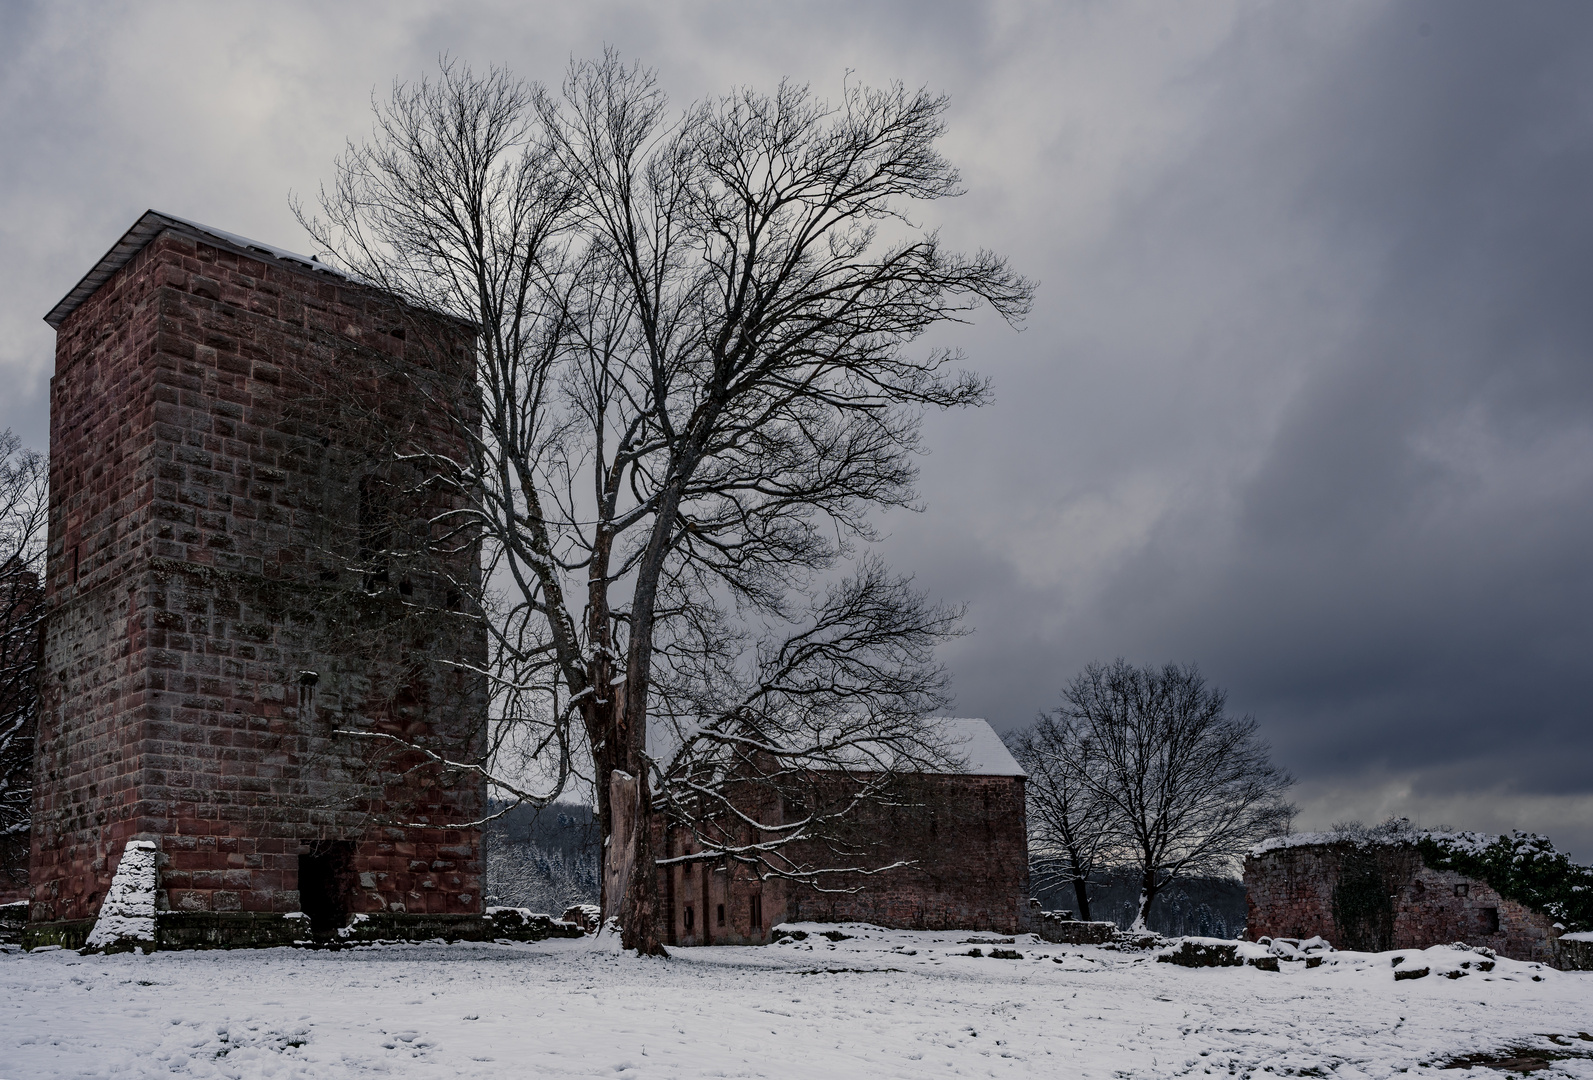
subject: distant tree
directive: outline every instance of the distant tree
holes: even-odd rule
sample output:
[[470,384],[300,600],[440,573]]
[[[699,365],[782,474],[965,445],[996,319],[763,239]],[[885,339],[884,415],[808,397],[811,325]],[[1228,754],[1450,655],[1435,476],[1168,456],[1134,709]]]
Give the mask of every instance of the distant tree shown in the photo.
[[[484,538],[494,598],[494,701],[525,700],[523,745],[542,748],[556,798],[578,743],[589,749],[605,842],[604,911],[620,914],[627,946],[659,952],[655,860],[647,827],[615,832],[616,799],[627,819],[650,821],[659,784],[667,814],[745,814],[724,800],[722,780],[756,765],[773,785],[838,764],[889,770],[922,760],[919,717],[943,700],[943,677],[928,652],[956,619],[873,563],[828,592],[817,586],[868,537],[871,509],[911,504],[919,413],[981,402],[985,381],[958,368],[956,353],[916,346],[928,329],[987,305],[1012,322],[1027,312],[1033,287],[995,254],[952,252],[910,215],[959,191],[958,174],[938,150],[947,100],[920,90],[848,86],[834,104],[786,82],[767,95],[744,89],[672,113],[652,73],[610,55],[572,67],[560,93],[446,62],[438,80],[398,87],[378,112],[372,141],[350,146],[307,229],[331,256],[396,296],[478,325],[478,398],[437,394],[434,410],[472,441],[466,459],[424,461],[424,469],[471,499],[468,524]],[[807,825],[760,818],[702,832],[720,854],[781,871],[770,845],[796,849]],[[649,747],[650,719],[670,720],[677,738],[664,756]]]
[[1108,667],[1093,663],[1065,687],[1057,721],[1068,725],[1071,740],[1063,745],[1078,763],[1066,772],[1102,804],[1109,823],[1107,842],[1112,858],[1137,867],[1141,892],[1133,928],[1144,929],[1152,901],[1166,885],[1182,876],[1230,872],[1248,846],[1285,829],[1295,810],[1283,797],[1293,778],[1272,764],[1253,717],[1228,717],[1224,691],[1207,685],[1194,666],[1135,667],[1120,658]]
[[1086,773],[1100,768],[1098,756],[1091,753],[1091,744],[1080,736],[1078,725],[1067,715],[1043,714],[1031,728],[1011,733],[1006,739],[1015,758],[1028,775],[1026,789],[1031,861],[1031,885],[1037,890],[1060,886],[1071,887],[1080,919],[1091,920],[1088,886],[1091,877],[1099,870],[1113,838],[1112,804],[1101,793],[1103,784]]
[[22,447],[19,439],[8,429],[0,434],[0,873],[11,879],[0,885],[21,885],[25,870],[31,820],[32,770],[38,696],[37,678],[44,611],[42,577],[47,514],[47,462],[41,454]]

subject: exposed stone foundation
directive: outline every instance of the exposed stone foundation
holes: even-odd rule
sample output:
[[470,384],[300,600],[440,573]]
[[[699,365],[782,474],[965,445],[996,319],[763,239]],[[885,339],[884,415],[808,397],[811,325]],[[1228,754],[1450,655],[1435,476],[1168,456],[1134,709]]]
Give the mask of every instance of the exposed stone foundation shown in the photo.
[[[580,937],[581,928],[545,915],[416,915],[381,913],[359,916],[348,926],[329,933],[313,933],[307,920],[268,913],[164,912],[157,915],[154,948],[161,951],[224,948],[259,948],[293,946],[334,946],[410,941],[536,941],[554,937]],[[29,924],[21,935],[24,949],[53,946],[82,950],[95,920],[72,920]]]

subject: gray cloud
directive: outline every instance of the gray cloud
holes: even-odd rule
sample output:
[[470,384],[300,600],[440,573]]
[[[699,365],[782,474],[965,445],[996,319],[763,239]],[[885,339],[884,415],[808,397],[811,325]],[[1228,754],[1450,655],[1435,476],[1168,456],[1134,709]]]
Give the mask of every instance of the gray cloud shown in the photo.
[[51,335],[38,318],[147,205],[289,246],[302,242],[285,204],[288,190],[312,191],[347,136],[364,132],[370,91],[425,72],[441,51],[548,80],[607,41],[655,66],[677,101],[786,75],[832,93],[844,77],[935,86],[953,95],[947,149],[964,168],[969,195],[930,212],[956,244],[996,247],[1044,284],[1025,332],[985,324],[940,334],[996,380],[994,406],[928,420],[922,514],[889,517],[887,552],[940,596],[969,602],[976,633],[947,649],[963,709],[1010,728],[1053,703],[1058,686],[1089,659],[1194,660],[1262,723],[1282,762],[1301,777],[1302,825],[1401,812],[1466,827],[1538,827],[1593,859],[1593,727],[1581,689],[1593,642],[1593,288],[1592,15],[1583,4],[1054,5],[999,4],[627,5],[414,4],[391,5],[0,6],[0,376],[0,420],[42,445]]

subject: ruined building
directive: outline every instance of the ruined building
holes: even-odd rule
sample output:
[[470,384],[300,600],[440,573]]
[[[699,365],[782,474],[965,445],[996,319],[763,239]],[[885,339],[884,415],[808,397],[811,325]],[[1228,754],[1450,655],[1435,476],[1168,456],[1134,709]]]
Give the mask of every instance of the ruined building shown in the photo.
[[[775,878],[761,880],[746,867],[718,862],[668,863],[659,870],[666,920],[664,937],[666,944],[759,944],[769,940],[770,928],[782,922],[865,922],[889,927],[931,930],[991,930],[1009,934],[1029,929],[1028,870],[1024,773],[987,722],[980,719],[942,719],[947,746],[966,765],[966,770],[908,776],[892,801],[864,805],[849,827],[859,838],[874,838],[883,845],[870,856],[876,864],[899,861],[909,864],[877,874],[844,874],[825,879],[825,892],[797,882]],[[662,860],[691,854],[697,846],[684,830],[655,828],[654,849]],[[821,853],[795,854],[796,861],[816,865],[834,864]]]
[[45,638],[30,867],[31,925],[35,940],[79,944],[99,907],[128,840],[151,840],[159,851],[159,935],[164,944],[266,943],[293,936],[284,914],[302,910],[323,930],[364,912],[397,929],[480,917],[482,868],[479,829],[484,783],[434,766],[416,745],[457,759],[478,744],[486,704],[477,684],[446,661],[479,663],[486,647],[477,626],[456,612],[479,559],[469,541],[423,559],[404,554],[433,548],[428,523],[456,503],[392,465],[391,447],[453,455],[458,437],[426,404],[442,388],[471,393],[472,333],[304,258],[159,213],[147,212],[46,317],[59,336],[51,396],[50,515]]
[[1500,955],[1519,960],[1561,963],[1557,941],[1561,933],[1549,915],[1503,896],[1487,884],[1457,872],[1428,866],[1413,837],[1350,837],[1329,833],[1279,837],[1259,845],[1244,862],[1249,937],[1302,938],[1321,936],[1337,948],[1370,951],[1423,948],[1458,942],[1491,948]]

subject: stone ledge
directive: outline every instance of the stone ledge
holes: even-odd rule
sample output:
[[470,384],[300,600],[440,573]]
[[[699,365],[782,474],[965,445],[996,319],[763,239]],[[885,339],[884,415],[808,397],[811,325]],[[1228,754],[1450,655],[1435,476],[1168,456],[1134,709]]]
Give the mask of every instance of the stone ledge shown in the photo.
[[357,915],[351,923],[337,932],[337,939],[345,944],[402,940],[489,941],[504,939],[519,941],[538,941],[553,937],[582,937],[584,932],[577,926],[545,915],[523,912],[518,909],[497,908],[490,915],[375,913]]
[[95,919],[79,919],[27,924],[22,933],[22,947],[26,950],[51,946],[67,949],[82,949],[94,924]]
[[[306,920],[287,918],[277,913],[222,912],[158,912],[156,916],[156,950],[179,950],[282,947],[287,946],[338,946],[382,942],[443,940],[448,941],[538,941],[550,938],[583,936],[580,927],[545,915],[525,913],[512,909],[500,909],[491,915],[378,913],[360,915],[336,933],[312,934]],[[82,950],[95,919],[28,924],[21,936],[24,949],[52,946]]]

